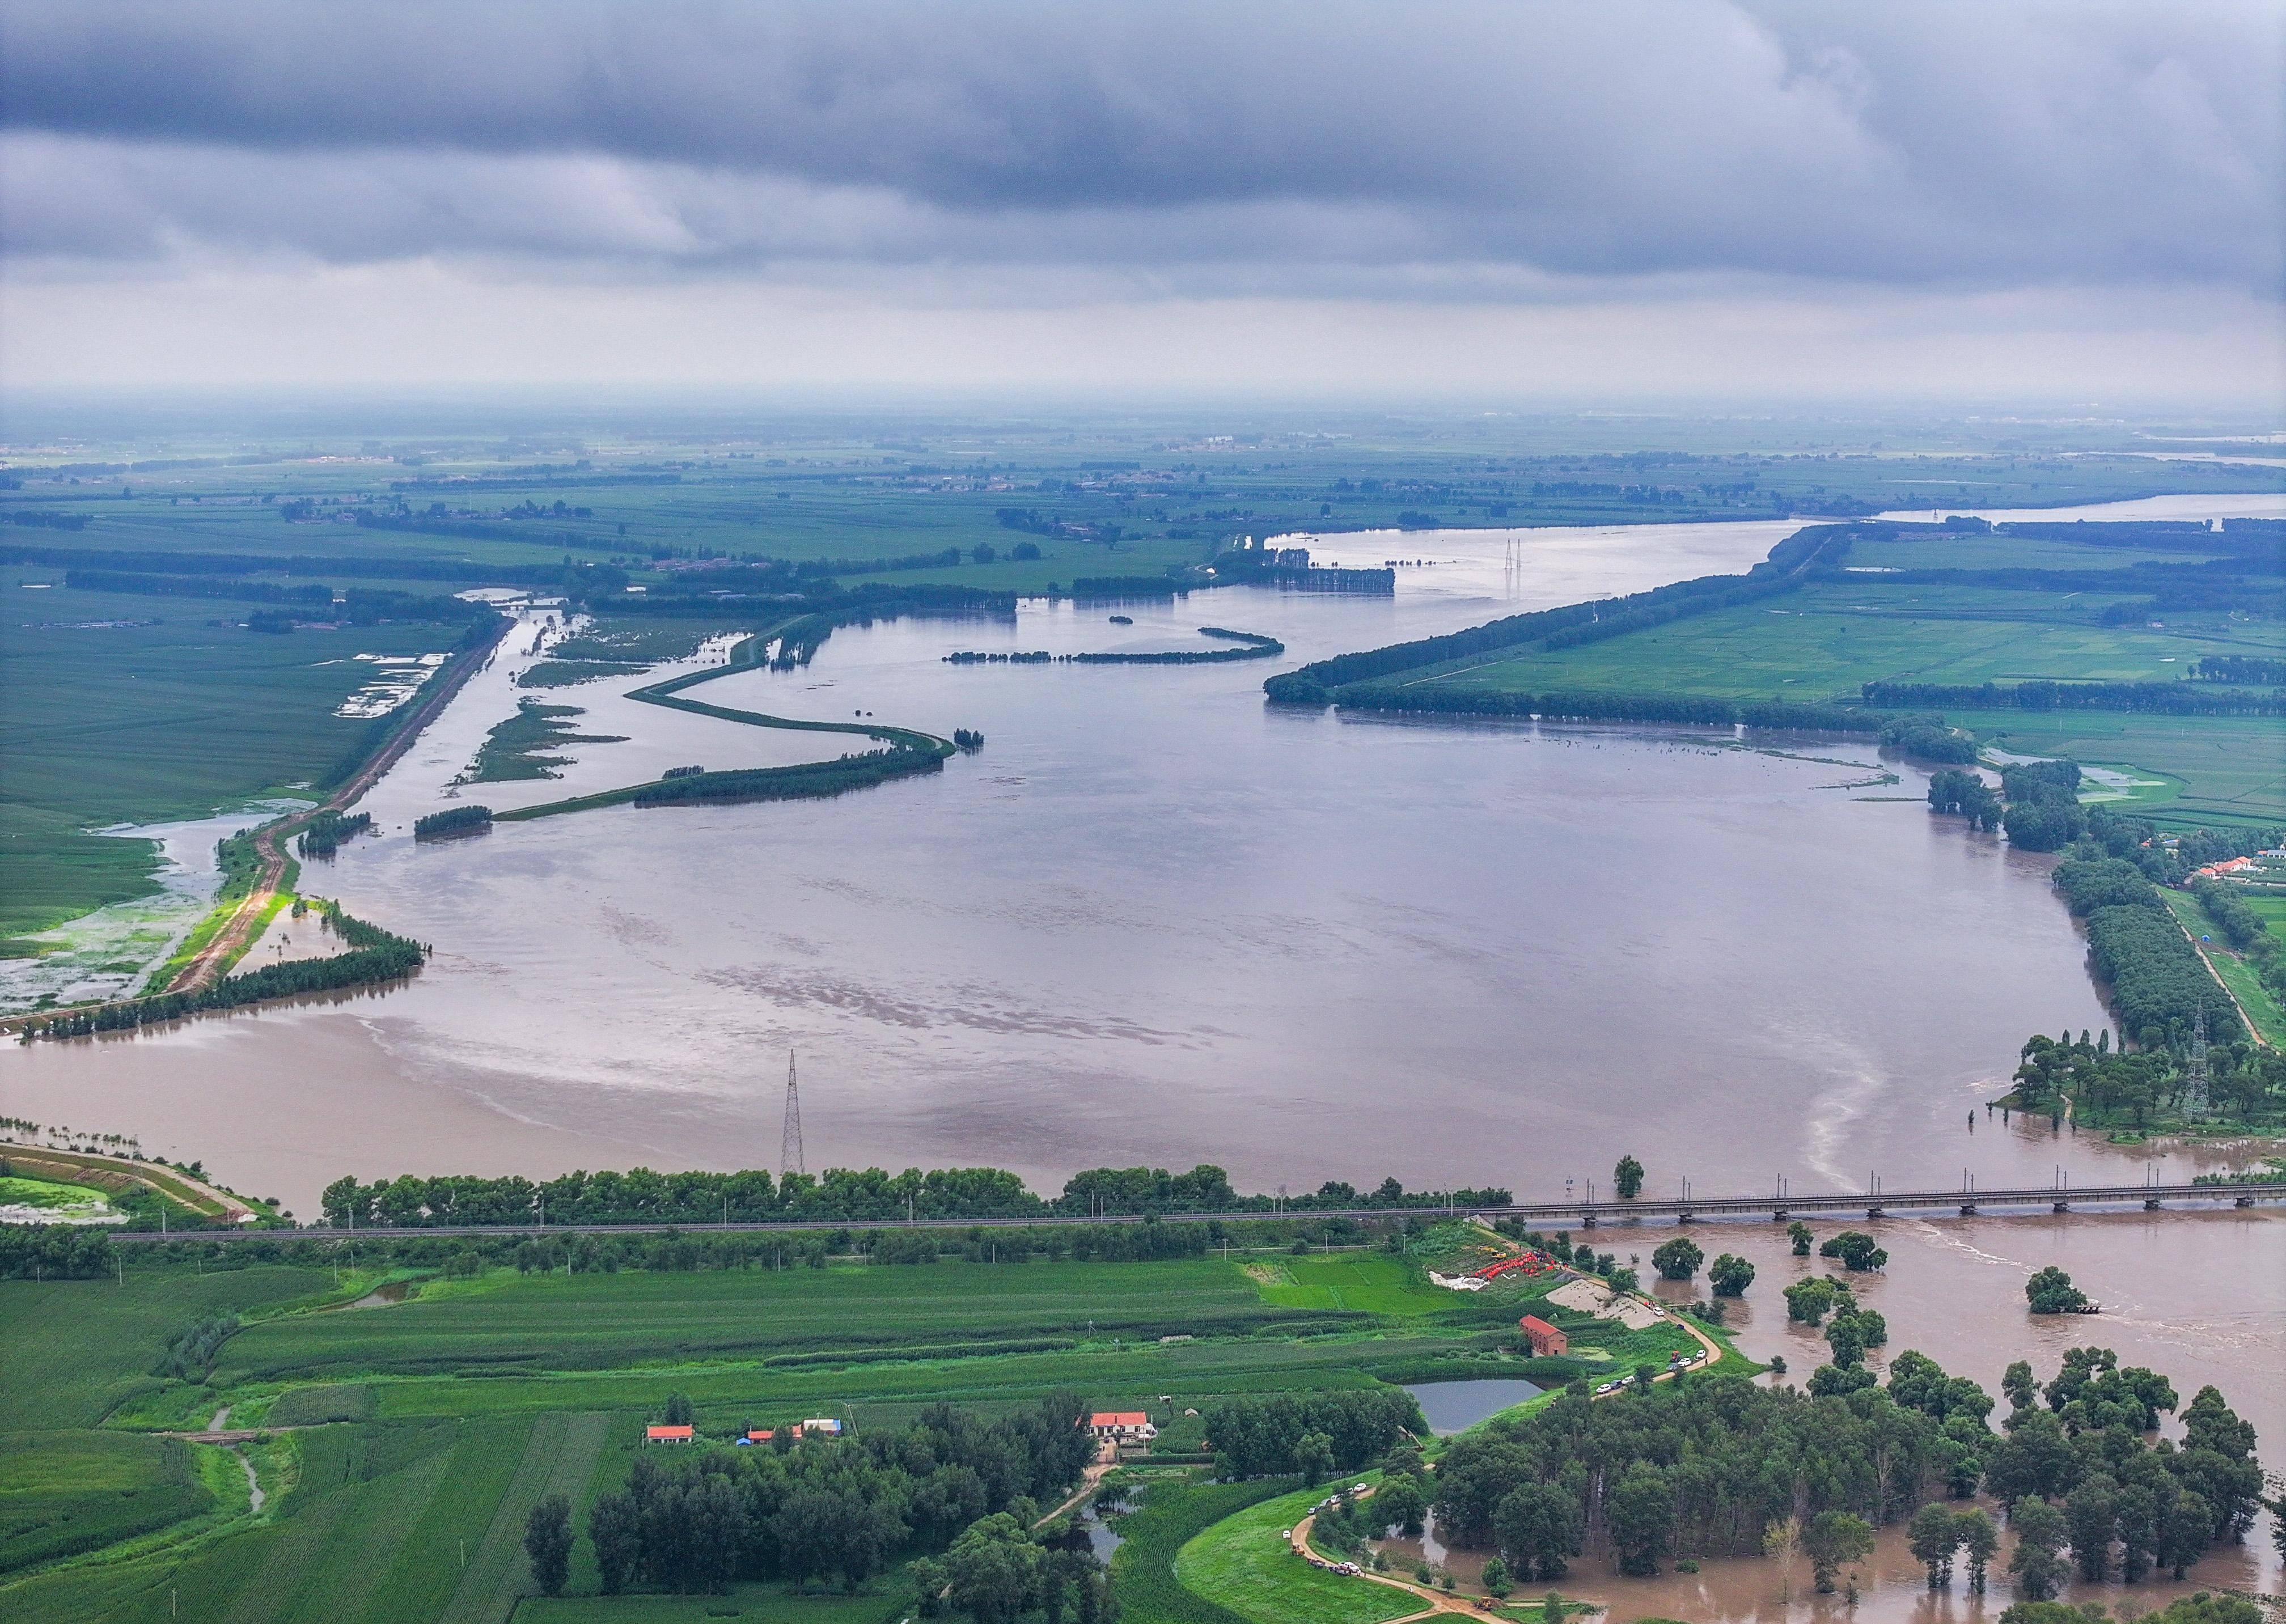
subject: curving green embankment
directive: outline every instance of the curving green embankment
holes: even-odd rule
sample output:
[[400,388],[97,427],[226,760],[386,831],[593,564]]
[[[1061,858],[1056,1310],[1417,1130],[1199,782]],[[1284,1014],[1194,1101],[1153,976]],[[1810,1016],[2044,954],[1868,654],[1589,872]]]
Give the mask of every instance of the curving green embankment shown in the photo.
[[1124,1624],[1247,1624],[1243,1617],[1186,1589],[1176,1578],[1176,1557],[1190,1541],[1234,1514],[1281,1492],[1284,1486],[1279,1479],[1209,1484],[1153,1481],[1139,1509],[1118,1518],[1116,1528],[1122,1541],[1110,1560],[1111,1579]]
[[864,754],[786,766],[689,774],[496,814],[493,822],[512,823],[622,804],[648,806],[830,797],[918,773],[936,771],[958,748],[951,741],[916,729],[861,722],[832,722],[786,718],[680,698],[682,690],[722,676],[759,667],[769,634],[758,634],[737,645],[728,663],[631,690],[627,697],[642,702],[740,724],[802,731],[851,734],[876,740],[887,748]]
[[1330,1483],[1256,1503],[1208,1527],[1182,1545],[1174,1563],[1174,1577],[1184,1589],[1255,1624],[1376,1624],[1423,1611],[1424,1604],[1409,1591],[1312,1566],[1290,1548],[1287,1532],[1309,1513],[1312,1505],[1340,1485]]

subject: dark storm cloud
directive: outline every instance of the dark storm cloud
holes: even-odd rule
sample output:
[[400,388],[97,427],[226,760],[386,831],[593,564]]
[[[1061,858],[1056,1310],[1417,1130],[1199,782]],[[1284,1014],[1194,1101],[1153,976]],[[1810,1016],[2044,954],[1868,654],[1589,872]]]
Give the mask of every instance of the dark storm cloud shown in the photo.
[[15,254],[135,258],[193,250],[289,252],[352,263],[427,254],[513,254],[632,265],[788,263],[1105,265],[1316,280],[1376,268],[1531,293],[1530,280],[1747,274],[1878,283],[2204,282],[2274,295],[2280,273],[2282,16],[2276,6],[1676,4],[983,4],[390,5],[64,4],[4,5],[6,240]]

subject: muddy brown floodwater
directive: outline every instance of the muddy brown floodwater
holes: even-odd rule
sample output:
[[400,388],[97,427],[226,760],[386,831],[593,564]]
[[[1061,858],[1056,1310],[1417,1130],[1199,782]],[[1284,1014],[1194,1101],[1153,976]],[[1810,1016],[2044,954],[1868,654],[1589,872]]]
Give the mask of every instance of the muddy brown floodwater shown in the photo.
[[[2014,1184],[2179,1177],[2249,1158],[2248,1147],[2147,1150],[1983,1117],[2028,1033],[2103,1026],[2080,939],[2036,858],[1927,813],[1922,773],[1833,739],[1738,741],[1705,730],[1415,722],[1265,708],[1262,677],[1305,660],[1755,562],[1795,525],[1775,523],[1517,532],[1408,536],[1394,599],[1228,588],[1169,604],[1028,603],[1012,619],[903,620],[837,632],[807,670],[726,676],[706,698],[794,716],[982,729],[988,745],[934,775],[828,802],[595,812],[416,847],[407,832],[514,705],[528,638],[471,685],[364,802],[383,831],[310,871],[307,887],[437,950],[407,989],[200,1021],[159,1035],[0,1049],[0,1113],[126,1133],[305,1215],[337,1176],[776,1165],[787,1051],[800,1050],[809,1166],[1000,1164],[1052,1189],[1084,1165],[1217,1162],[1242,1186],[1463,1183],[1551,1196],[1638,1155],[1655,1193],[1859,1187]],[[1890,1242],[1898,1345],[1920,1345],[1991,1384],[2022,1344],[2139,1334],[2184,1391],[2214,1378],[2276,1439],[2281,1311],[2286,1230],[2268,1216],[1933,1222]],[[498,804],[650,777],[666,764],[741,765],[814,753],[818,736],[768,733],[632,704],[621,690],[664,673],[546,696],[588,707],[578,726],[629,740],[583,747],[564,782],[458,792]],[[1281,637],[1283,660],[1189,667],[943,665],[948,651],[1196,647],[1206,622]],[[2027,1325],[2021,1274],[2055,1259],[2116,1310],[2084,1325]]]
[[[1862,1303],[1886,1316],[1891,1341],[1867,1361],[1879,1374],[1899,1351],[1916,1349],[1997,1394],[2003,1368],[2026,1358],[2045,1383],[2070,1346],[2101,1345],[2168,1376],[2183,1404],[2211,1384],[2256,1428],[2270,1460],[2286,1428],[2286,1211],[2222,1210],[2167,1214],[2119,1213],[2009,1218],[1819,1221],[1810,1226],[1821,1240],[1845,1227],[1872,1230],[1892,1256],[1886,1272],[1849,1277]],[[1855,1612],[1812,1592],[1806,1563],[1787,1583],[1774,1564],[1758,1559],[1706,1559],[1699,1573],[1623,1580],[1601,1562],[1579,1563],[1559,1589],[1612,1604],[1611,1624],[1646,1618],[1708,1620],[1853,1619],[1856,1624],[1919,1624],[1996,1618],[2014,1597],[1998,1565],[1981,1605],[1960,1581],[1933,1598],[1897,1528],[1884,1530],[1873,1558],[1857,1567],[1862,1597]],[[1828,1356],[1819,1334],[1786,1320],[1782,1290],[1797,1278],[1840,1269],[1830,1260],[1793,1258],[1782,1225],[1738,1221],[1693,1225],[1689,1232],[1710,1259],[1726,1250],[1748,1259],[1758,1273],[1745,1298],[1728,1305],[1727,1323],[1743,1350],[1760,1361],[1782,1355],[1797,1384]],[[2274,1595],[2283,1585],[2266,1520],[2243,1546],[2213,1550],[2182,1584],[2076,1585],[2068,1598],[2156,1606],[2169,1595],[2218,1586]],[[2031,1316],[2022,1282],[2048,1263],[2064,1267],[2102,1306],[2095,1316]],[[1674,1225],[1602,1226],[1592,1235],[1597,1250],[1638,1259],[1647,1279],[1651,1248],[1677,1232]],[[1425,1552],[1473,1582],[1486,1553],[1444,1550],[1431,1535]],[[1706,1294],[1704,1275],[1691,1284],[1654,1281],[1657,1295],[1682,1304]],[[1423,1542],[1391,1541],[1392,1558],[1415,1559]]]

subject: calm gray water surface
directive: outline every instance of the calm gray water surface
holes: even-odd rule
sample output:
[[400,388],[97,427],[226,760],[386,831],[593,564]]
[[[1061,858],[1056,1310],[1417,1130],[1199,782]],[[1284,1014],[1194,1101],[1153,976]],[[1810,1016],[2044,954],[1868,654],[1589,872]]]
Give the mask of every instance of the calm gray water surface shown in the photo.
[[[476,682],[367,801],[384,827],[309,883],[438,950],[409,989],[208,1021],[130,1041],[40,1045],[0,1052],[0,1097],[8,1113],[126,1131],[303,1211],[340,1172],[559,1171],[578,1165],[775,1165],[788,1050],[800,1051],[808,1165],[1001,1163],[1049,1185],[1092,1163],[1218,1162],[1244,1186],[1464,1182],[1546,1194],[1640,1155],[1656,1188],[1763,1188],[1781,1171],[1806,1183],[2046,1179],[2056,1163],[2140,1171],[2140,1155],[1967,1120],[2004,1082],[2026,1033],[2102,1024],[2077,934],[2034,859],[1928,816],[1914,770],[1885,786],[1872,748],[1817,740],[1761,754],[1687,732],[1374,721],[1266,710],[1258,683],[1283,664],[1755,561],[1793,524],[1741,524],[1526,532],[1514,565],[1501,533],[1405,537],[1402,549],[1445,562],[1402,572],[1393,602],[1228,588],[1109,625],[1105,607],[1027,606],[1015,620],[910,620],[837,633],[807,671],[726,677],[706,698],[795,714],[983,729],[989,747],[934,776],[828,802],[591,813],[417,849],[404,833],[513,702],[511,658]],[[814,738],[711,723],[617,700],[627,682],[551,695],[593,707],[583,727],[638,737],[585,752],[573,778],[532,796],[643,778],[673,759],[724,767],[815,748]],[[1210,667],[946,666],[950,649],[1177,647],[1210,621],[1285,638],[1286,660]]]
[[1462,1431],[1494,1415],[1538,1396],[1544,1390],[1530,1382],[1518,1379],[1478,1379],[1408,1384],[1405,1390],[1417,1400],[1432,1433],[1448,1435]]

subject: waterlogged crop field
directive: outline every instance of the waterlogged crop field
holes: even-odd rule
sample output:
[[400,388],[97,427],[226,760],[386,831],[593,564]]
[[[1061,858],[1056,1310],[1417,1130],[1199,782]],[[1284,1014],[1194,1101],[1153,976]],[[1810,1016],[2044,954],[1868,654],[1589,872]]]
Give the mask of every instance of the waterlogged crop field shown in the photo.
[[[0,567],[0,753],[9,766],[0,793],[0,854],[11,875],[0,902],[0,937],[18,936],[149,892],[157,854],[152,843],[88,834],[91,828],[200,816],[278,793],[304,794],[365,737],[370,722],[333,713],[374,674],[364,654],[410,657],[448,648],[461,628],[430,625],[350,627],[268,635],[240,626],[251,605],[193,598],[69,590],[59,569]],[[24,581],[55,581],[47,590],[23,591]]]

